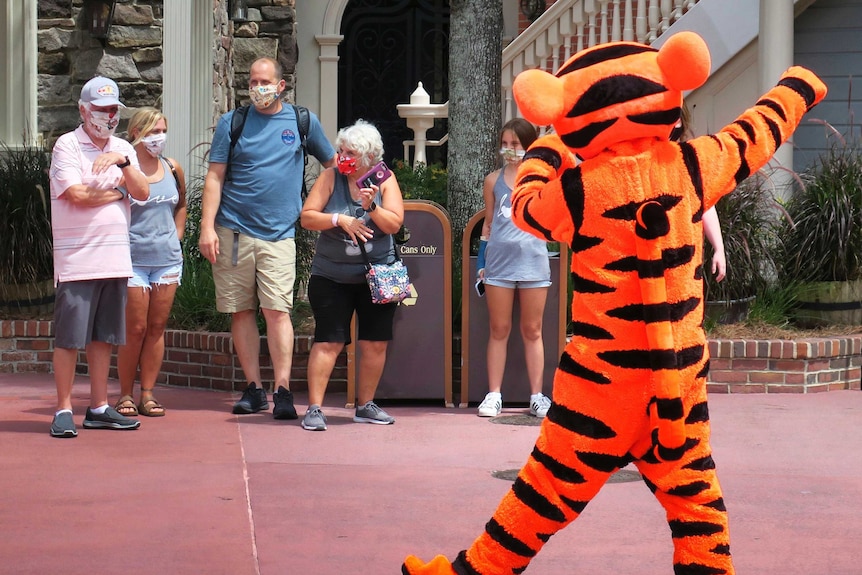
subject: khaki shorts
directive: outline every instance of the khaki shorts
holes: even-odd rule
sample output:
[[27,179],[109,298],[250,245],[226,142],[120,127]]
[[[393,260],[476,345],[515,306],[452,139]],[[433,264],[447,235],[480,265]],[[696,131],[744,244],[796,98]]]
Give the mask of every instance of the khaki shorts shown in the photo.
[[294,238],[289,238],[273,242],[256,239],[221,226],[215,226],[219,241],[219,254],[213,267],[217,311],[224,313],[233,313],[261,308],[290,313],[293,303],[293,290],[296,274],[296,250]]

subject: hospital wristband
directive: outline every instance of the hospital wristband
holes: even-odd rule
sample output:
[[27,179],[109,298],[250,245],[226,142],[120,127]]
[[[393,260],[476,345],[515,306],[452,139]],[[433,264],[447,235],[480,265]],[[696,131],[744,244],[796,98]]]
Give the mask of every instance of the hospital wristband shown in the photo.
[[334,227],[338,227],[338,218],[339,214],[337,213],[333,213],[331,218],[331,222],[333,226]]

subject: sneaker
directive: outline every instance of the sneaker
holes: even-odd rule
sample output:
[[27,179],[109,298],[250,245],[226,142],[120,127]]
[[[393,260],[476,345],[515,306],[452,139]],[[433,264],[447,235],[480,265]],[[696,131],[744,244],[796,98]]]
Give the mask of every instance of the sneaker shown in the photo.
[[395,418],[391,416],[383,410],[372,401],[368,401],[365,405],[356,408],[355,415],[353,419],[354,422],[378,424],[385,425],[395,423]]
[[64,438],[73,438],[77,436],[77,432],[75,424],[74,424],[72,412],[64,410],[54,416],[50,430],[50,435],[53,437]]
[[323,431],[327,429],[326,418],[318,405],[310,405],[302,421],[302,427],[307,430],[316,431]]
[[122,415],[113,408],[109,406],[104,413],[100,414],[93,413],[88,406],[85,417],[83,421],[83,427],[91,429],[104,429],[133,430],[140,427],[140,421],[129,418]]
[[546,396],[541,393],[531,397],[530,406],[530,415],[543,419],[546,415],[551,405],[551,400]]
[[264,389],[258,388],[256,382],[251,382],[244,392],[240,400],[235,403],[232,410],[233,414],[252,414],[269,408],[269,404],[267,399],[267,395]]
[[501,413],[502,405],[502,398],[500,393],[494,392],[489,392],[481,403],[478,408],[478,415],[481,417],[496,417]]
[[282,386],[279,386],[277,392],[273,394],[273,401],[274,405],[273,412],[273,417],[278,420],[285,419],[289,419],[294,420],[298,418],[297,412],[294,405],[292,392]]

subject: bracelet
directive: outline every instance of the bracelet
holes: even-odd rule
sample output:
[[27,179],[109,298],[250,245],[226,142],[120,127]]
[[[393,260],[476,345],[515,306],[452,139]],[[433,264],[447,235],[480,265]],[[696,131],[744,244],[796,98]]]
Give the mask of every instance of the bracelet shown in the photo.
[[333,228],[334,227],[338,227],[338,219],[339,213],[333,213],[332,216],[331,220]]
[[373,201],[372,201],[367,212],[370,213],[376,210],[377,206],[377,204]]

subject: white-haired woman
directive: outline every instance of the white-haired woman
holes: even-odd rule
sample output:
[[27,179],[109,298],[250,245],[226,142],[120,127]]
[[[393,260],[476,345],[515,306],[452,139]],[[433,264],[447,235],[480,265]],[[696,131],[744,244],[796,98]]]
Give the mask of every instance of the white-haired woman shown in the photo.
[[373,402],[384,367],[388,342],[392,339],[393,321],[397,304],[374,304],[365,278],[365,261],[358,244],[362,242],[371,263],[394,261],[396,247],[393,236],[403,224],[403,199],[396,177],[392,174],[378,185],[362,186],[359,179],[383,158],[383,145],[379,130],[361,119],[355,124],[341,129],[336,137],[337,167],[323,171],[310,191],[301,213],[301,225],[306,229],[320,231],[308,285],[308,295],[315,321],[315,339],[311,349],[308,366],[309,407],[301,423],[304,429],[320,431],[326,430],[326,419],[321,409],[326,388],[337,358],[344,346],[350,343],[350,325],[354,310],[357,314],[360,357],[355,422],[392,424],[395,420]]

